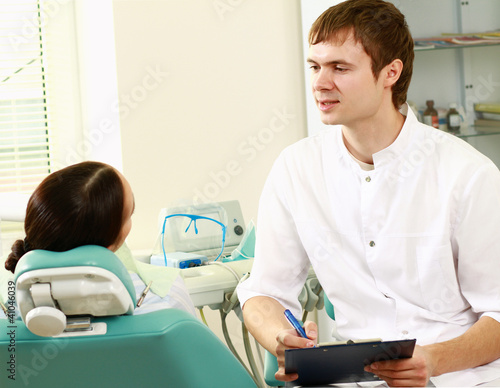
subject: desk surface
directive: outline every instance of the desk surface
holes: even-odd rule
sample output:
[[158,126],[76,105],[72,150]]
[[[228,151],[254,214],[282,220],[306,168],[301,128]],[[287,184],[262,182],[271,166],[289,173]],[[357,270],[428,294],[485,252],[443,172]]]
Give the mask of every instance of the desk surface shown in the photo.
[[[242,260],[217,264],[212,264],[180,270],[190,295],[195,307],[202,307],[207,305],[214,309],[219,309],[224,299],[224,295],[229,292],[233,292],[239,281],[245,274],[250,272],[253,264],[253,259]],[[311,267],[308,275],[308,279],[317,278]]]
[[212,262],[211,264],[180,270],[195,307],[202,307],[206,305],[217,310],[223,302],[225,293],[234,291],[239,281],[246,273],[250,272],[253,262],[252,258],[247,260],[242,260],[217,264]]
[[[242,277],[251,270],[253,263],[253,259],[247,259],[224,263],[219,262],[192,268],[182,269],[181,272],[192,301],[197,308],[205,306],[209,306],[213,309],[220,309],[224,299],[224,295],[229,292],[233,292]],[[139,260],[145,262],[149,262],[149,256],[145,254],[136,253],[134,257]],[[308,279],[317,277],[311,267],[309,272]]]

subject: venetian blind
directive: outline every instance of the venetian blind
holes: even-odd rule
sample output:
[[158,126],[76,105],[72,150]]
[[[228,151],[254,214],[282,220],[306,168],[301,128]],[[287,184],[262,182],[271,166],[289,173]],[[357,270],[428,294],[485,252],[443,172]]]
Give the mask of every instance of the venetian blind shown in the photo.
[[51,170],[51,130],[48,119],[49,112],[46,91],[46,82],[44,62],[43,16],[41,10],[40,0],[0,0],[0,192],[31,192],[35,187]]

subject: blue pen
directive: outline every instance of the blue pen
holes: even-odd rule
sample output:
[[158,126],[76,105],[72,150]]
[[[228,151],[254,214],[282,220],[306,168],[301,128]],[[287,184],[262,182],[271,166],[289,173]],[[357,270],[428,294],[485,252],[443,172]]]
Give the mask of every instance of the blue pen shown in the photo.
[[288,320],[295,329],[299,335],[303,337],[304,338],[308,338],[303,328],[297,320],[293,315],[287,308],[284,312],[285,315]]

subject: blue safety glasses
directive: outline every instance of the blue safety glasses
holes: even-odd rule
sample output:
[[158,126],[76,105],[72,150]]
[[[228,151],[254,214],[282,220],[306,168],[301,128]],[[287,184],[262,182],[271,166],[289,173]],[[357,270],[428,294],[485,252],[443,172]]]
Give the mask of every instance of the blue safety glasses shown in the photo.
[[166,249],[165,241],[168,237],[170,249],[182,252],[210,252],[215,257],[214,261],[218,260],[222,254],[224,250],[226,234],[226,226],[216,219],[204,216],[191,214],[178,213],[169,215],[164,218],[161,233],[161,243],[165,264],[167,266]]

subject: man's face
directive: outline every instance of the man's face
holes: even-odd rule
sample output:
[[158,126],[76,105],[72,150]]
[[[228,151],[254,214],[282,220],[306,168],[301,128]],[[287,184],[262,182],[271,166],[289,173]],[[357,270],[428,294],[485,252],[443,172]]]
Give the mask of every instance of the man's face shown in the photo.
[[343,43],[331,42],[323,42],[310,46],[308,60],[311,67],[311,82],[313,95],[320,112],[321,121],[326,124],[341,124],[353,128],[372,118],[379,110],[382,99],[383,85],[381,81],[375,79],[371,67],[371,59],[365,51],[360,43],[354,41],[352,34],[349,34]]

